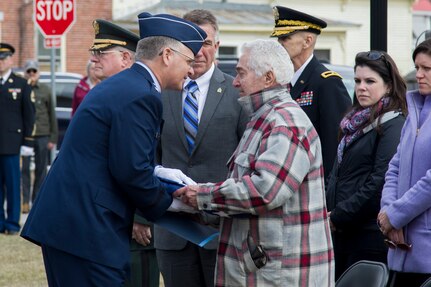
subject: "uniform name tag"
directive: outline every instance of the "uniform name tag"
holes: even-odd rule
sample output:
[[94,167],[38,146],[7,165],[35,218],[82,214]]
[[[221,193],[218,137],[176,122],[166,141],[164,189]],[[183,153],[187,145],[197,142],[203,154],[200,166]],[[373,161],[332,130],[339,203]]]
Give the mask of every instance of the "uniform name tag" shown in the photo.
[[308,106],[312,105],[313,99],[313,91],[309,91],[305,92],[302,92],[301,95],[296,101],[297,102],[299,106]]

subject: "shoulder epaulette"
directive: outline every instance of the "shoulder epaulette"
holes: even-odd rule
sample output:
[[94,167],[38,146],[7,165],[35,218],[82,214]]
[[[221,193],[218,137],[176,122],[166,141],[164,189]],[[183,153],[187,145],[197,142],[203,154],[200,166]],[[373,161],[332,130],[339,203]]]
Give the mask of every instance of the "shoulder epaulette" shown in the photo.
[[326,71],[322,73],[321,76],[322,78],[326,78],[334,76],[336,76],[340,78],[343,78],[340,74],[334,71]]

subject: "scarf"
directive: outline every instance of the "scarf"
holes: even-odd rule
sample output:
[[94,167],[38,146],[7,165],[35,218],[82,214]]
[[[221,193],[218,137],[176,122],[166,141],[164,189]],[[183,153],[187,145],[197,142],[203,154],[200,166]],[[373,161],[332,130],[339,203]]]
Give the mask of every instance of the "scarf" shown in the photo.
[[[370,119],[373,106],[365,108],[360,107],[352,110],[341,120],[340,127],[342,132],[344,136],[343,137],[338,145],[337,156],[338,163],[341,163],[345,149],[353,142],[358,138],[363,135],[363,128],[366,126]],[[384,97],[376,103],[376,110],[375,112],[376,118],[380,116],[384,108],[387,107],[391,99],[387,97]]]

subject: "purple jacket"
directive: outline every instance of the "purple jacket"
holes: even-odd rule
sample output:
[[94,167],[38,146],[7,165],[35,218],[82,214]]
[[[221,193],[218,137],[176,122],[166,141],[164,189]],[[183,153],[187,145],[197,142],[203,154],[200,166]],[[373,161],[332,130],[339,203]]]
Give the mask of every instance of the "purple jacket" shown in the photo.
[[406,243],[412,243],[412,249],[408,251],[403,251],[398,248],[389,250],[388,259],[389,268],[396,271],[426,273],[431,273],[431,153],[430,149],[431,137],[431,95],[426,96],[420,95],[418,91],[407,92],[407,100],[409,113],[401,134],[401,138],[397,152],[390,162],[382,195],[381,208],[386,211],[392,225],[397,229],[403,228]]

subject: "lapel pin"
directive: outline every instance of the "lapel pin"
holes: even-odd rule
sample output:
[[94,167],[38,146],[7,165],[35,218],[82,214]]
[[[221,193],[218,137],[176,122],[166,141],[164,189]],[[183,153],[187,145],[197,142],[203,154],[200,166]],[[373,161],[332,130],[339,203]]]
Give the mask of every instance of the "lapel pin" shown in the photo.
[[222,93],[222,88],[218,88],[217,91],[218,93]]
[[304,81],[302,80],[299,81],[301,82],[299,83],[304,84]]

